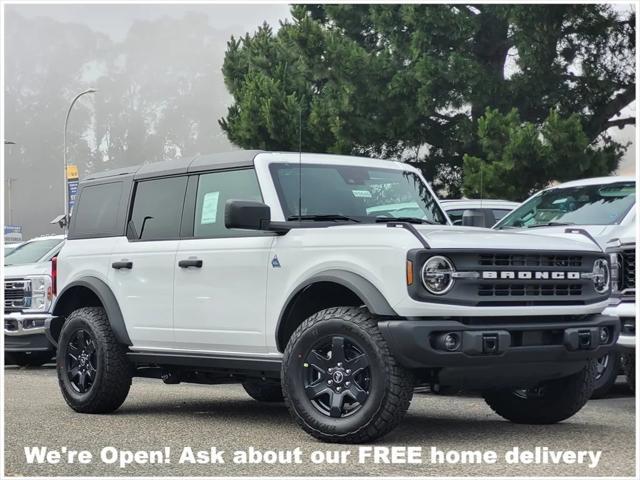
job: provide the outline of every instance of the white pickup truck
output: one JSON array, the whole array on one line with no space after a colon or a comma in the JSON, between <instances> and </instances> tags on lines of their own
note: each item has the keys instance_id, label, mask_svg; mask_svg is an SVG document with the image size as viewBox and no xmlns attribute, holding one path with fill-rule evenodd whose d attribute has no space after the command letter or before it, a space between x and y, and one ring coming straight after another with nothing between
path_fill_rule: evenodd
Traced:
<instances>
[{"instance_id":1,"label":"white pickup truck","mask_svg":"<svg viewBox=\"0 0 640 480\"><path fill-rule=\"evenodd\" d=\"M54 300L54 279L52 275L52 260L59 252L64 242L64 235L49 235L31 239L6 254L4 258L4 324L5 358L8 363L14 363L21 366L39 366L51 360L55 354L55 343L51 339L49 325L51 317L49 313Z\"/></svg>"},{"instance_id":2,"label":"white pickup truck","mask_svg":"<svg viewBox=\"0 0 640 480\"><path fill-rule=\"evenodd\" d=\"M627 355L625 365L631 365L629 354L635 344L635 318L635 250L636 204L635 200L636 182L634 177L611 176L572 181L551 187L535 194L495 226L496 230L518 230L539 235L565 236L567 231L578 229L589 235L604 250L617 252L610 257L614 264L615 275L621 278L614 281L613 306L604 313L620 317L624 332L618 347ZM615 382L619 368L619 355L613 354L598 358L594 398L605 397Z\"/></svg>"}]
</instances>

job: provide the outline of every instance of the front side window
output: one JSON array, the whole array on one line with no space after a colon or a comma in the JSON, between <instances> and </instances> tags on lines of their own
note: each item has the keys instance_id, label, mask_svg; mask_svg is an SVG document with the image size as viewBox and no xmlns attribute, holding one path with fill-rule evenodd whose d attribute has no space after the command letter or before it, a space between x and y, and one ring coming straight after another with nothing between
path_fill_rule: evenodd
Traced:
<instances>
[{"instance_id":1,"label":"front side window","mask_svg":"<svg viewBox=\"0 0 640 480\"><path fill-rule=\"evenodd\" d=\"M528 200L506 217L495 228L529 228L559 225L609 225L619 223L635 203L635 182L618 182L618 183L559 188L544 191Z\"/></svg>"},{"instance_id":2,"label":"front side window","mask_svg":"<svg viewBox=\"0 0 640 480\"><path fill-rule=\"evenodd\" d=\"M14 265L22 265L39 262L45 260L43 257L50 251L62 242L60 238L56 239L38 240L24 243L7 253L4 258L5 266Z\"/></svg>"},{"instance_id":3,"label":"front side window","mask_svg":"<svg viewBox=\"0 0 640 480\"><path fill-rule=\"evenodd\" d=\"M225 227L224 215L225 206L228 200L243 200L261 202L263 201L255 171L251 168L246 170L224 171L199 175L195 211L194 234L195 238L218 237L232 237L242 235L240 231L236 229L230 230ZM259 232L252 231L251 236L259 235Z\"/></svg>"},{"instance_id":4,"label":"front side window","mask_svg":"<svg viewBox=\"0 0 640 480\"><path fill-rule=\"evenodd\" d=\"M312 220L324 217L339 216L361 222L372 222L399 219L413 219L427 223L446 224L447 221L436 200L419 176L408 170L389 169L346 165L302 165L273 163L270 168L286 220Z\"/></svg>"},{"instance_id":5,"label":"front side window","mask_svg":"<svg viewBox=\"0 0 640 480\"><path fill-rule=\"evenodd\" d=\"M187 180L186 176L141 181L137 183L134 196L133 206L128 225L128 235L129 239L152 240L178 239Z\"/></svg>"}]
</instances>

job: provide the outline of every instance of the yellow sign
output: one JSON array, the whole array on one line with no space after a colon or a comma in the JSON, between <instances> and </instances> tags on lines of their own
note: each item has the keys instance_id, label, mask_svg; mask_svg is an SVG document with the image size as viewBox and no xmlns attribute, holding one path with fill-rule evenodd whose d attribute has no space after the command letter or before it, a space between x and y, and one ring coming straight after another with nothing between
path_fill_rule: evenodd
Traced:
<instances>
[{"instance_id":1,"label":"yellow sign","mask_svg":"<svg viewBox=\"0 0 640 480\"><path fill-rule=\"evenodd\" d=\"M67 179L77 179L79 178L78 169L76 165L68 165L67 168Z\"/></svg>"}]
</instances>

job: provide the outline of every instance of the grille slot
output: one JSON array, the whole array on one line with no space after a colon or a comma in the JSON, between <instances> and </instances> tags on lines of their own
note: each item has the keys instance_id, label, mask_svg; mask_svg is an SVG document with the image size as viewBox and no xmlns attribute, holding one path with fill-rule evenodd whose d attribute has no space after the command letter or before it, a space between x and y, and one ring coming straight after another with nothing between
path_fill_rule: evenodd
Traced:
<instances>
[{"instance_id":1,"label":"grille slot","mask_svg":"<svg viewBox=\"0 0 640 480\"><path fill-rule=\"evenodd\" d=\"M635 249L622 250L620 254L621 259L622 267L621 290L631 289L635 289L635 278L636 274L635 261Z\"/></svg>"},{"instance_id":2,"label":"grille slot","mask_svg":"<svg viewBox=\"0 0 640 480\"><path fill-rule=\"evenodd\" d=\"M479 257L479 266L486 266L523 267L580 267L584 264L582 256L570 255L552 255L530 254L481 254Z\"/></svg>"},{"instance_id":3,"label":"grille slot","mask_svg":"<svg viewBox=\"0 0 640 480\"><path fill-rule=\"evenodd\" d=\"M578 296L582 295L582 284L528 284L506 283L493 283L495 284L480 285L478 288L478 295L482 297L509 297L517 296L528 297L533 296L537 297L544 296L558 296L562 297L571 296Z\"/></svg>"}]
</instances>

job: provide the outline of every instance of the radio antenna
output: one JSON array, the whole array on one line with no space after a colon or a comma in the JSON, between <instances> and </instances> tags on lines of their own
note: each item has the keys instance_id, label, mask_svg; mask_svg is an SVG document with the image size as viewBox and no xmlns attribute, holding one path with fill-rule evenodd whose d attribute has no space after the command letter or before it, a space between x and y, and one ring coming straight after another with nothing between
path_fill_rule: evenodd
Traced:
<instances>
[{"instance_id":1,"label":"radio antenna","mask_svg":"<svg viewBox=\"0 0 640 480\"><path fill-rule=\"evenodd\" d=\"M298 147L299 153L299 187L298 210L299 220L302 220L302 107L300 104L299 113L299 139L298 137L299 143Z\"/></svg>"}]
</instances>

